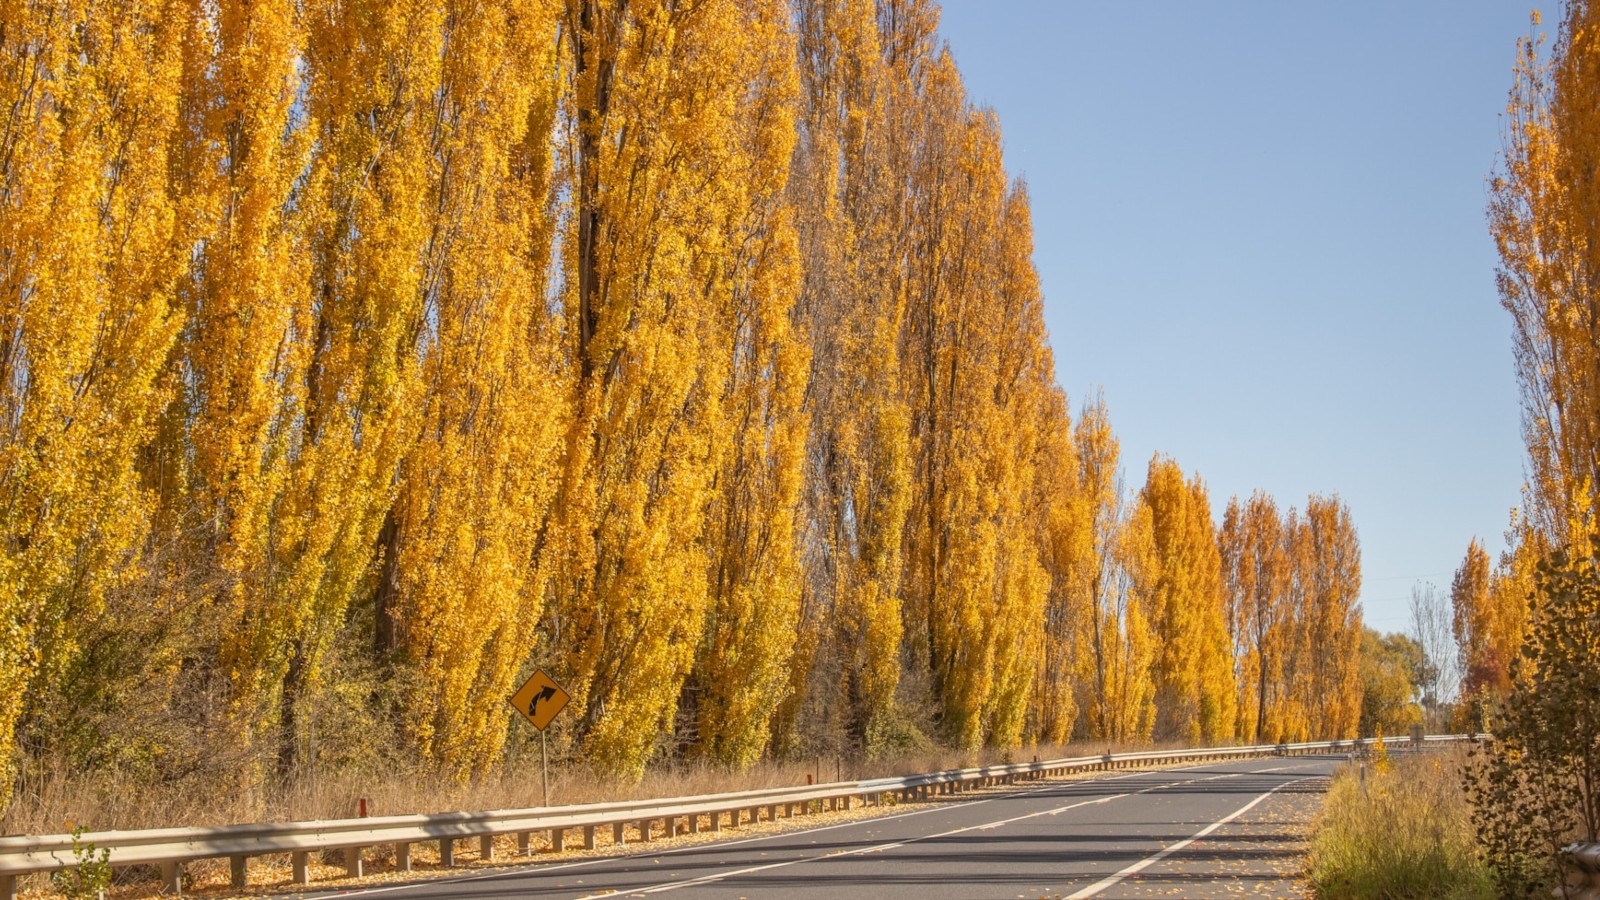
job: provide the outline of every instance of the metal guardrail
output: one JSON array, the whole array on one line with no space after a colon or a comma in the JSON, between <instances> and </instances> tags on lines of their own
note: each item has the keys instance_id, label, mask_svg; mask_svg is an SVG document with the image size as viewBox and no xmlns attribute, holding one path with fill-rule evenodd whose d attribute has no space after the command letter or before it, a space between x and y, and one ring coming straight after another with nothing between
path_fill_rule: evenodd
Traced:
<instances>
[{"instance_id":1,"label":"metal guardrail","mask_svg":"<svg viewBox=\"0 0 1600 900\"><path fill-rule=\"evenodd\" d=\"M1565 884L1565 896L1571 900L1600 900L1600 844L1590 843L1572 843L1561 850Z\"/></svg>"},{"instance_id":2,"label":"metal guardrail","mask_svg":"<svg viewBox=\"0 0 1600 900\"><path fill-rule=\"evenodd\" d=\"M685 797L524 809L206 827L90 832L79 836L67 835L0 837L0 900L15 900L18 877L76 867L75 846L90 845L107 852L111 867L158 866L166 893L179 893L184 863L228 857L235 889L247 886L249 858L288 853L294 883L308 883L310 853L332 850L343 851L347 877L361 877L368 849L391 844L398 870L410 871L412 844L437 842L442 867L453 866L456 841L477 838L481 860L495 857L494 837L515 833L520 856L531 855L533 834L548 832L551 851L565 850L567 831L580 831L584 848L595 849L597 831L609 827L614 844L657 837L702 831L702 817L706 817L710 832L755 822L806 813L815 804L824 809L850 809L858 799L864 806L919 799L1074 771L1251 757L1301 755L1364 750L1375 743L1373 739L1124 753L942 771L909 776ZM1471 740L1466 734L1424 737L1424 745ZM1402 748L1416 742L1392 737L1385 745Z\"/></svg>"}]
</instances>

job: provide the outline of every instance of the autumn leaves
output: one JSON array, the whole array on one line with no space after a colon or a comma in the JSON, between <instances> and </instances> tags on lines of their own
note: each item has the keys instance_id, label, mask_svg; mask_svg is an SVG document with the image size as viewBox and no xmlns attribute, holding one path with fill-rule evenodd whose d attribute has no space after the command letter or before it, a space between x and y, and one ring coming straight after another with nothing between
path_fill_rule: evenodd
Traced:
<instances>
[{"instance_id":1,"label":"autumn leaves","mask_svg":"<svg viewBox=\"0 0 1600 900\"><path fill-rule=\"evenodd\" d=\"M545 666L573 693L574 708L552 735L560 752L628 777L664 754L746 766L767 754L885 752L932 738L965 748L1071 738L1217 740L1349 734L1358 563L1347 511L1315 498L1300 518L1220 547L1204 484L1158 457L1138 497L1126 497L1103 403L1070 420L1044 333L1026 190L1004 174L998 121L969 102L926 0L702 0L462 0L355 6L314 0L129 3L19 0L0 7L6 122L0 168L0 680L0 751L45 747L70 727L142 753L179 732L222 742L255 762L239 780L301 776L318 763L316 717L365 716L379 736L345 755L419 758L461 775L496 763L508 740L505 696L526 666ZM92 712L135 686L160 702L162 719L115 721ZM1243 569L1277 572L1258 590L1234 576Z\"/></svg>"}]
</instances>

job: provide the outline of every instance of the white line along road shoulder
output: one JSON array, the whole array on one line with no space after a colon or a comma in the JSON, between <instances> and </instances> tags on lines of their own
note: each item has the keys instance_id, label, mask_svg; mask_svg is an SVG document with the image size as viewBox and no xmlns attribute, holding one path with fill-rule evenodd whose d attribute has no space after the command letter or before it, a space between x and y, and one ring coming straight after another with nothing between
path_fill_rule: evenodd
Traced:
<instances>
[{"instance_id":1,"label":"white line along road shoulder","mask_svg":"<svg viewBox=\"0 0 1600 900\"><path fill-rule=\"evenodd\" d=\"M1246 804L1223 818L1212 823L1193 835L1139 861L1106 878L1068 896L1065 900L1085 900L1101 893L1133 875L1203 838L1247 812L1278 791L1286 787L1321 776L1310 776L1283 783L1256 797Z\"/></svg>"}]
</instances>

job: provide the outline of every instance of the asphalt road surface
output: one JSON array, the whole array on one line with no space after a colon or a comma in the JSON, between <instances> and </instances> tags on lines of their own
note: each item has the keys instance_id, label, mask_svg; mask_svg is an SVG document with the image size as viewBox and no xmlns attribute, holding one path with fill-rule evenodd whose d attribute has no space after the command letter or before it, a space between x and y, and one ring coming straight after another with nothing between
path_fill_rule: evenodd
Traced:
<instances>
[{"instance_id":1,"label":"asphalt road surface","mask_svg":"<svg viewBox=\"0 0 1600 900\"><path fill-rule=\"evenodd\" d=\"M1081 898L1300 896L1294 877L1301 864L1300 836L1341 756L1258 759L1137 773L1109 773L1091 780L1034 783L977 798L913 804L884 816L771 834L674 847L667 845L631 855L540 865L310 896L388 895L396 900L423 898L628 898L664 894L716 900L771 898L910 898L914 900Z\"/></svg>"}]
</instances>

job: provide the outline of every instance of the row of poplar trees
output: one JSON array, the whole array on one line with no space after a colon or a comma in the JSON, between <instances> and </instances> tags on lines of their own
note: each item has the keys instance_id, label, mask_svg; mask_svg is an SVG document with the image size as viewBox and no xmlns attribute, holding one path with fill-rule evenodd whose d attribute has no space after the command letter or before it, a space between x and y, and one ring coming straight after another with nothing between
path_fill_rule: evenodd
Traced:
<instances>
[{"instance_id":1,"label":"row of poplar trees","mask_svg":"<svg viewBox=\"0 0 1600 900\"><path fill-rule=\"evenodd\" d=\"M550 670L575 699L553 732L558 751L632 778L662 754L747 766L765 755L890 751L929 738L962 748L1071 738L1210 740L1348 735L1356 725L1359 556L1348 511L1323 497L1283 516L1259 495L1215 527L1204 484L1158 456L1140 493L1125 496L1104 404L1092 402L1071 422L1045 335L1025 188L1005 176L997 119L968 101L928 0L185 0L3 0L0 10L0 626L0 753L10 777L45 758L177 779L235 751L259 777L300 775L316 750L377 732L381 751L469 774L501 759L513 715L504 698L536 664Z\"/></svg>"},{"instance_id":2,"label":"row of poplar trees","mask_svg":"<svg viewBox=\"0 0 1600 900\"><path fill-rule=\"evenodd\" d=\"M1600 8L1585 0L1565 0L1554 45L1548 44L1536 12L1529 36L1519 41L1513 84L1502 121L1503 150L1489 189L1488 219L1501 261L1496 280L1502 304L1511 317L1513 358L1519 387L1527 465L1522 500L1504 535L1507 549L1494 561L1477 538L1471 542L1451 585L1455 635L1461 650L1462 694L1477 726L1512 688L1522 644L1537 616L1536 590L1540 566L1558 550L1585 557L1600 529L1600 98Z\"/></svg>"}]
</instances>

